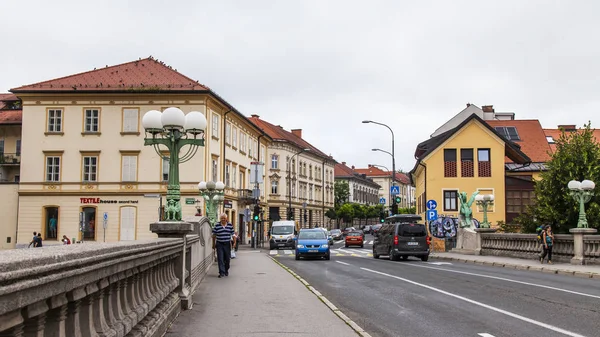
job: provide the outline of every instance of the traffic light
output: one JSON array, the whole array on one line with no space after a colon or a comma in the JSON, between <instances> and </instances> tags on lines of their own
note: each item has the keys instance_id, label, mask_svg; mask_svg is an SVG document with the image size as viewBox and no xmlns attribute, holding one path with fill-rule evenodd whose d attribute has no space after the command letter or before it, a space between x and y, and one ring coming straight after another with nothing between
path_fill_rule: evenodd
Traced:
<instances>
[{"instance_id":1,"label":"traffic light","mask_svg":"<svg viewBox=\"0 0 600 337\"><path fill-rule=\"evenodd\" d=\"M380 217L380 222L383 223L385 222L385 214L382 210L382 212L380 212L379 219Z\"/></svg>"},{"instance_id":2,"label":"traffic light","mask_svg":"<svg viewBox=\"0 0 600 337\"><path fill-rule=\"evenodd\" d=\"M398 204L394 203L392 206L392 215L398 214Z\"/></svg>"},{"instance_id":3,"label":"traffic light","mask_svg":"<svg viewBox=\"0 0 600 337\"><path fill-rule=\"evenodd\" d=\"M259 215L260 211L260 208L257 204L254 208L253 216L253 220L255 221L259 221L260 217Z\"/></svg>"}]
</instances>

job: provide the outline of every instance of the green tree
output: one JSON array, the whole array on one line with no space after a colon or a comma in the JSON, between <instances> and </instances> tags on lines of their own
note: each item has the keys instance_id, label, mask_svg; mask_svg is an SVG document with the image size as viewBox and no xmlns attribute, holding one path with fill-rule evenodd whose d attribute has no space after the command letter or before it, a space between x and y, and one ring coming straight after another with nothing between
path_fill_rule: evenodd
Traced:
<instances>
[{"instance_id":1,"label":"green tree","mask_svg":"<svg viewBox=\"0 0 600 337\"><path fill-rule=\"evenodd\" d=\"M357 203L353 203L352 205L353 209L353 218L359 219L359 227L362 223L362 219L366 219L367 211L367 207L363 205Z\"/></svg>"},{"instance_id":2,"label":"green tree","mask_svg":"<svg viewBox=\"0 0 600 337\"><path fill-rule=\"evenodd\" d=\"M349 186L348 182L343 180L336 180L334 186L334 199L336 208L341 206L348 202L349 200L350 193Z\"/></svg>"},{"instance_id":3,"label":"green tree","mask_svg":"<svg viewBox=\"0 0 600 337\"><path fill-rule=\"evenodd\" d=\"M535 188L536 202L514 221L521 224L523 232L534 232L537 224L550 224L556 233L567 233L570 228L576 227L579 211L579 204L570 196L567 185L569 181L588 179L600 184L600 146L595 140L590 122L577 132L563 132L556 142L556 150L547 165L548 170L541 173L541 180L536 183ZM600 195L596 194L586 206L587 217L590 227L600 228Z\"/></svg>"},{"instance_id":4,"label":"green tree","mask_svg":"<svg viewBox=\"0 0 600 337\"><path fill-rule=\"evenodd\" d=\"M343 220L346 224L350 223L354 217L354 210L352 204L348 203L346 203L342 205L336 210L338 221L338 226L339 224L339 220Z\"/></svg>"}]
</instances>

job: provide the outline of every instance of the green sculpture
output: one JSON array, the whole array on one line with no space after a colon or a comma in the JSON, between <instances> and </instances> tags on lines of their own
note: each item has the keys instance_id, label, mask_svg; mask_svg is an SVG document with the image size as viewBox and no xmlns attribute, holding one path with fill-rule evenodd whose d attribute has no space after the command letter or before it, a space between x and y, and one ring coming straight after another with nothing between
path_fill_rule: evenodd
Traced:
<instances>
[{"instance_id":1,"label":"green sculpture","mask_svg":"<svg viewBox=\"0 0 600 337\"><path fill-rule=\"evenodd\" d=\"M479 193L479 191L475 191L471 196L471 198L467 201L467 192L459 192L460 210L459 215L460 223L460 227L465 228L467 227L472 228L474 227L472 219L472 211L471 207L476 197Z\"/></svg>"}]
</instances>

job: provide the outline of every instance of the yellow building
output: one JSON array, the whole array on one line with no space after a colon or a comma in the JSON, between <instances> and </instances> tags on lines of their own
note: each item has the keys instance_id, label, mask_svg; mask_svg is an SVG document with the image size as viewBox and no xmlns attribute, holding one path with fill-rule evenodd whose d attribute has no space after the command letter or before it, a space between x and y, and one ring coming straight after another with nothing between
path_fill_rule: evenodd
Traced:
<instances>
[{"instance_id":1,"label":"yellow building","mask_svg":"<svg viewBox=\"0 0 600 337\"><path fill-rule=\"evenodd\" d=\"M144 131L141 126L141 119L146 111L177 107L185 112L198 111L205 114L208 124L204 137L205 144L190 161L180 165L183 217L195 215L198 209L204 209L199 197L197 183L203 180L225 181L226 185L226 210L235 226L239 225L239 215L250 201L248 194L250 163L265 157L270 138L233 107L209 89L157 60L149 58L12 89L11 91L21 99L23 107L23 149L19 191L18 232L17 243L29 243L32 231L41 231L46 244L60 244L62 236L87 241L104 241L130 240L156 237L149 230L149 224L158 220L160 200L152 196L161 195L161 201L166 193L168 174L168 163L151 147L143 145ZM107 218L105 229L104 222L105 213Z\"/></svg>"},{"instance_id":2,"label":"yellow building","mask_svg":"<svg viewBox=\"0 0 600 337\"><path fill-rule=\"evenodd\" d=\"M525 165L531 162L528 156L520 150L520 146L509 140L476 114L471 114L458 125L419 144L415 153L417 161L411 173L416 186L417 206L417 212L426 220L427 200L436 200L438 217L443 218L457 218L460 207L458 192L466 192L469 199L474 191L478 191L482 194L493 194L495 198L494 206L488 211L488 219L494 227L498 221L505 221L506 206L505 183L505 156L515 164ZM482 221L483 215L482 210L473 204L473 216L477 221Z\"/></svg>"},{"instance_id":3,"label":"yellow building","mask_svg":"<svg viewBox=\"0 0 600 337\"><path fill-rule=\"evenodd\" d=\"M0 249L15 248L17 226L18 190L18 183L20 179L21 139L21 118L22 114L20 101L14 94L0 94L0 193L2 196L2 201L0 204L0 212L3 218L0 222Z\"/></svg>"}]
</instances>

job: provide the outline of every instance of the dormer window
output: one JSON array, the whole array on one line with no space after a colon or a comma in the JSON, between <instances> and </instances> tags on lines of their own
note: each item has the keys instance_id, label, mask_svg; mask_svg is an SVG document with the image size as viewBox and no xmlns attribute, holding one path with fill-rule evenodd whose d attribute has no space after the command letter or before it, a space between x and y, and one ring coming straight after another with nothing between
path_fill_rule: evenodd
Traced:
<instances>
[{"instance_id":1,"label":"dormer window","mask_svg":"<svg viewBox=\"0 0 600 337\"><path fill-rule=\"evenodd\" d=\"M555 142L555 141L552 136L546 136L546 139L549 144L554 144Z\"/></svg>"},{"instance_id":2,"label":"dormer window","mask_svg":"<svg viewBox=\"0 0 600 337\"><path fill-rule=\"evenodd\" d=\"M519 141L520 139L519 135L518 135L516 127L495 127L495 130L502 135L507 139L511 141Z\"/></svg>"}]
</instances>

